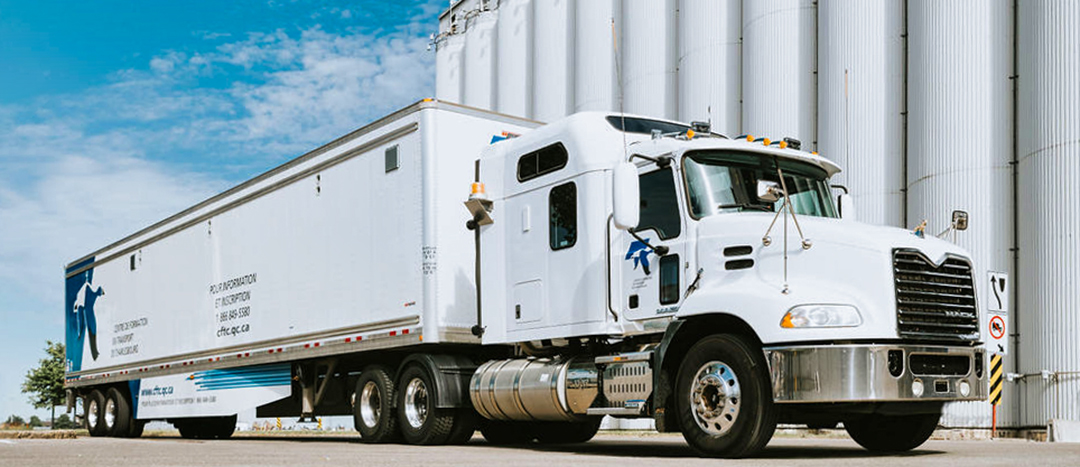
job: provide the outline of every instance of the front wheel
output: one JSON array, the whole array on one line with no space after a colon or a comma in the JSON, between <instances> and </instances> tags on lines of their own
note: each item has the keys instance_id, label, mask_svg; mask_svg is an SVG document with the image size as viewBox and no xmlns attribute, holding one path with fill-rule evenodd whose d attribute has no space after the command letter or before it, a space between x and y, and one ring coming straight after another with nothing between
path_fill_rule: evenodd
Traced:
<instances>
[{"instance_id":1,"label":"front wheel","mask_svg":"<svg viewBox=\"0 0 1080 467\"><path fill-rule=\"evenodd\" d=\"M889 415L873 414L853 417L844 420L845 429L858 444L871 451L886 452L899 452L911 450L921 445L928 440L936 428L940 417L940 412L931 414L899 415Z\"/></svg>"},{"instance_id":2,"label":"front wheel","mask_svg":"<svg viewBox=\"0 0 1080 467\"><path fill-rule=\"evenodd\" d=\"M702 455L710 457L739 458L753 455L762 449L771 438L776 426L776 416L772 401L770 380L763 354L758 346L742 336L727 334L707 336L695 344L685 356L677 375L675 397L682 434L692 448Z\"/></svg>"}]
</instances>

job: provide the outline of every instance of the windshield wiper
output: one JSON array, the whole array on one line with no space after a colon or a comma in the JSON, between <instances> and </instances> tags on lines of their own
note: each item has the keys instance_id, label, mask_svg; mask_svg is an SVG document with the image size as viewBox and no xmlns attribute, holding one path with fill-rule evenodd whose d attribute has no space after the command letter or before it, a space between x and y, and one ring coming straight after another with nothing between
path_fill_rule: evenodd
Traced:
<instances>
[{"instance_id":1,"label":"windshield wiper","mask_svg":"<svg viewBox=\"0 0 1080 467\"><path fill-rule=\"evenodd\" d=\"M760 210L766 212L775 212L770 207L763 205L758 205L746 203L738 203L736 204L722 204L717 207L717 209L731 209L735 208L750 209L755 209Z\"/></svg>"}]
</instances>

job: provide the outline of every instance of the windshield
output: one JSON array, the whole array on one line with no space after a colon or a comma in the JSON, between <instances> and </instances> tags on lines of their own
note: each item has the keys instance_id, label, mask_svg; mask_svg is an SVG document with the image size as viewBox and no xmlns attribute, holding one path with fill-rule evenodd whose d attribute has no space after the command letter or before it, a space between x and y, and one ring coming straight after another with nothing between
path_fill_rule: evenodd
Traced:
<instances>
[{"instance_id":1,"label":"windshield","mask_svg":"<svg viewBox=\"0 0 1080 467\"><path fill-rule=\"evenodd\" d=\"M827 174L823 169L807 163L758 154L730 151L699 151L690 153L684 158L683 171L688 189L690 210L696 219L719 213L749 211L760 211L775 212L783 205L782 199L774 203L757 199L757 182L763 180L780 183L777 166L782 170L793 210L798 215L838 218L827 180Z\"/></svg>"}]
</instances>

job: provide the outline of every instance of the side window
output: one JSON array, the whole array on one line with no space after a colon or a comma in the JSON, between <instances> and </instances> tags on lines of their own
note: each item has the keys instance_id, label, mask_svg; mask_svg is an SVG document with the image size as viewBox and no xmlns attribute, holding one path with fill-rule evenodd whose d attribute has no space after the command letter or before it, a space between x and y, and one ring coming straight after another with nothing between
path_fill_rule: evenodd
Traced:
<instances>
[{"instance_id":1,"label":"side window","mask_svg":"<svg viewBox=\"0 0 1080 467\"><path fill-rule=\"evenodd\" d=\"M640 175L639 179L640 199L640 219L639 226L634 230L638 232L652 228L658 231L661 239L669 239L679 236L681 232L681 221L673 175L670 170L658 170L653 172Z\"/></svg>"},{"instance_id":2,"label":"side window","mask_svg":"<svg viewBox=\"0 0 1080 467\"><path fill-rule=\"evenodd\" d=\"M571 247L576 243L577 224L576 213L576 185L572 182L552 188L549 195L549 242L552 250L558 250Z\"/></svg>"},{"instance_id":3,"label":"side window","mask_svg":"<svg viewBox=\"0 0 1080 467\"><path fill-rule=\"evenodd\" d=\"M517 166L517 177L519 182L527 181L558 170L566 166L568 159L568 155L564 146L560 143L554 144L524 155L519 158Z\"/></svg>"},{"instance_id":4,"label":"side window","mask_svg":"<svg viewBox=\"0 0 1080 467\"><path fill-rule=\"evenodd\" d=\"M679 299L679 268L680 262L678 254L671 254L661 258L659 263L660 285L659 295L661 304L670 304L677 303Z\"/></svg>"}]
</instances>

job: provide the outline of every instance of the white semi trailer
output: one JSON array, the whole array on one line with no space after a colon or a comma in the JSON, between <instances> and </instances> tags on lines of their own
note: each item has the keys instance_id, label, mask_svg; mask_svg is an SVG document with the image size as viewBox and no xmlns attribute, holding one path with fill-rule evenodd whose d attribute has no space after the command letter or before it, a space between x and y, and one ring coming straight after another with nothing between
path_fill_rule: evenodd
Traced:
<instances>
[{"instance_id":1,"label":"white semi trailer","mask_svg":"<svg viewBox=\"0 0 1080 467\"><path fill-rule=\"evenodd\" d=\"M461 443L478 429L490 443L584 443L596 433L602 416L654 419L659 432L679 431L702 456L750 456L766 445L778 422L832 427L841 422L854 439L869 450L898 451L916 448L932 434L944 402L985 399L984 360L972 266L966 253L951 243L908 231L860 224L841 215L828 180L841 169L827 159L798 150L798 141L723 137L702 125L600 113L579 113L549 125L427 99L384 118L70 264L66 271L67 386L70 400L94 436L138 436L147 420L168 420L187 438L223 438L232 434L237 413L255 408L259 417L352 415L364 442Z\"/></svg>"}]
</instances>

